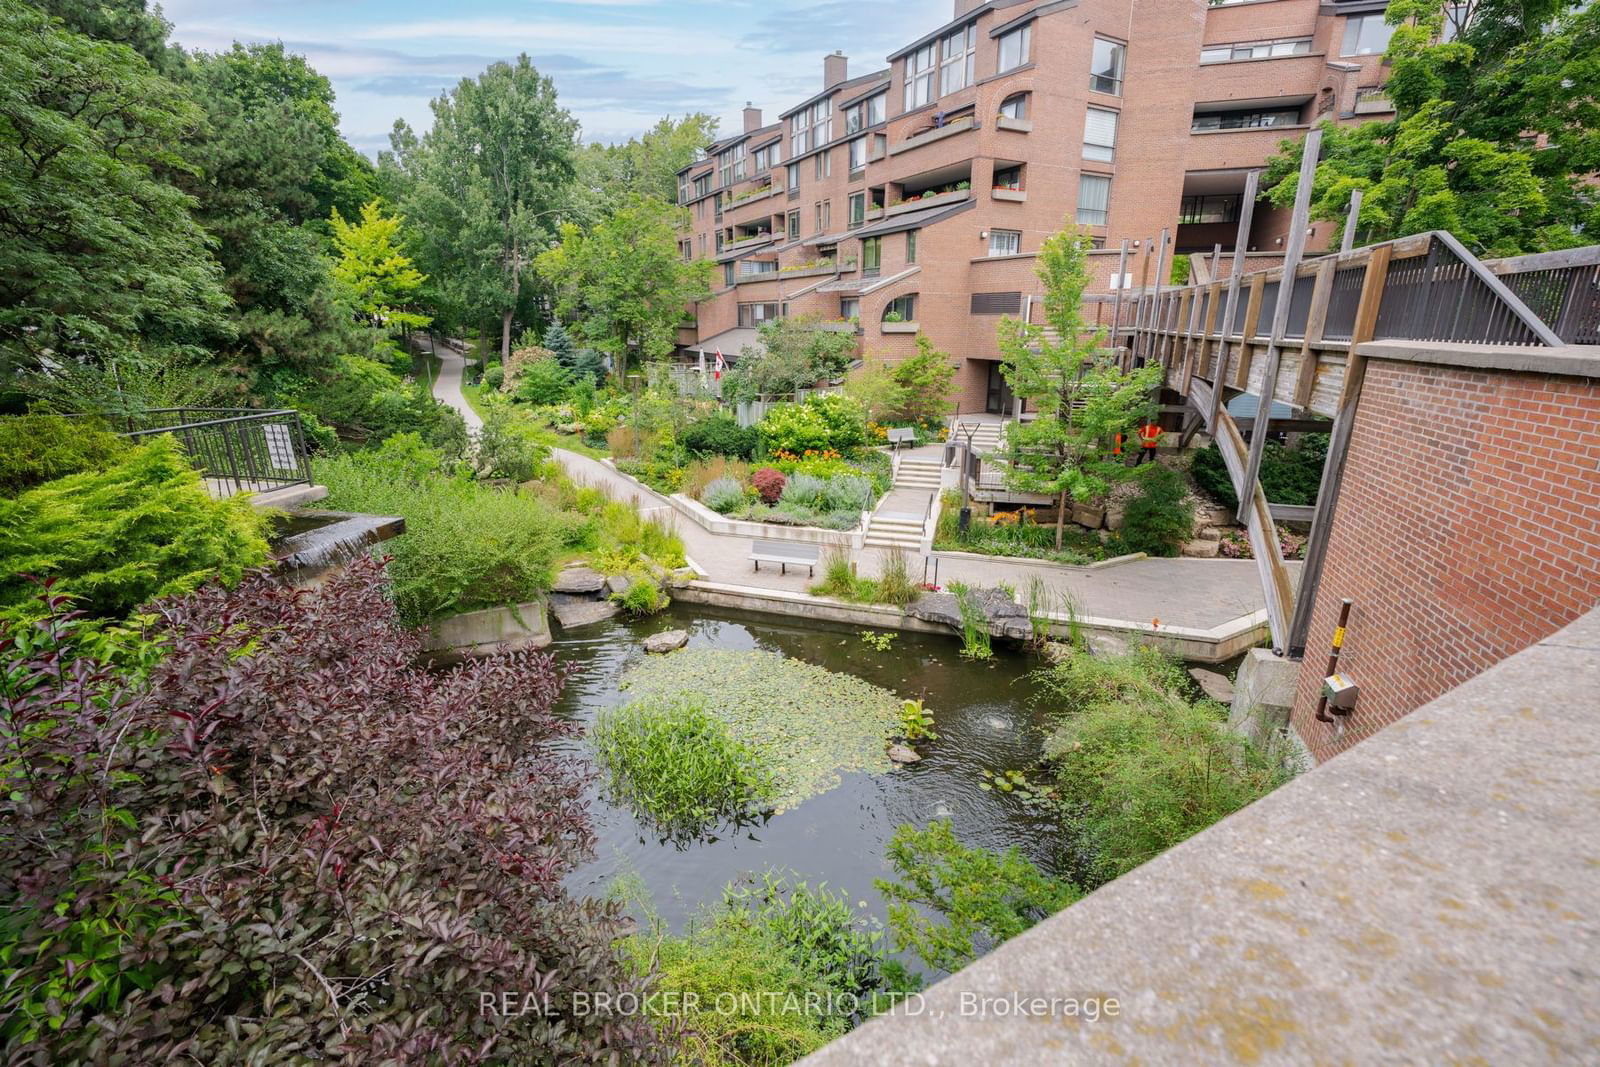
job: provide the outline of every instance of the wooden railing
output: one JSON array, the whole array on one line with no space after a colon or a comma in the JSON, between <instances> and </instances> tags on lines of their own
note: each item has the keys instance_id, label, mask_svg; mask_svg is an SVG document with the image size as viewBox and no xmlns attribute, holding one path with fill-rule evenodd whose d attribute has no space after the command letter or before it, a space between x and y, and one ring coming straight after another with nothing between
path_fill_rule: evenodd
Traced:
<instances>
[{"instance_id":1,"label":"wooden railing","mask_svg":"<svg viewBox=\"0 0 1600 1067\"><path fill-rule=\"evenodd\" d=\"M1135 294L1121 303L1112 331L1126 365L1161 364L1167 385L1183 396L1189 409L1184 438L1203 425L1216 442L1229 471L1258 564L1275 646L1293 655L1301 654L1364 373L1361 345L1376 340L1558 347L1600 331L1600 247L1484 265L1449 234L1435 231L1302 261L1286 279L1283 267L1214 280ZM1274 522L1283 512L1268 501L1255 474L1259 444L1247 450L1242 432L1224 405L1229 391L1259 398L1251 435L1258 439L1272 422L1272 400L1288 405L1297 422L1311 416L1329 419L1330 443L1298 591L1282 560ZM1278 314L1280 299L1289 301L1286 314Z\"/></svg>"}]
</instances>

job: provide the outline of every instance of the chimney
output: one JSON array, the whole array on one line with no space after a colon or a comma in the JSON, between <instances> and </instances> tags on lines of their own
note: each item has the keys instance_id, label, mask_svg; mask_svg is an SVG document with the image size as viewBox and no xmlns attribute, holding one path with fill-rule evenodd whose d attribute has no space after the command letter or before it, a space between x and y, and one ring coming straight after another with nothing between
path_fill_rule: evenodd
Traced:
<instances>
[{"instance_id":1,"label":"chimney","mask_svg":"<svg viewBox=\"0 0 1600 1067\"><path fill-rule=\"evenodd\" d=\"M759 129L762 125L762 109L753 107L748 100L743 111L743 131L747 134Z\"/></svg>"},{"instance_id":2,"label":"chimney","mask_svg":"<svg viewBox=\"0 0 1600 1067\"><path fill-rule=\"evenodd\" d=\"M953 17L958 18L966 14L975 8L981 5L986 0L954 0L954 10Z\"/></svg>"},{"instance_id":3,"label":"chimney","mask_svg":"<svg viewBox=\"0 0 1600 1067\"><path fill-rule=\"evenodd\" d=\"M848 80L848 59L840 50L824 58L824 90L830 89Z\"/></svg>"}]
</instances>

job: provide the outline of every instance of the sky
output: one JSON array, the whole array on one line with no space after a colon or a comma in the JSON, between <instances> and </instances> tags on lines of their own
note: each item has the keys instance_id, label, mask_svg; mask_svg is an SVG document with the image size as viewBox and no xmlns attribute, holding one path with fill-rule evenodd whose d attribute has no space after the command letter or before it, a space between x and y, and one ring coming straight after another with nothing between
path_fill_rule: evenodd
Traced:
<instances>
[{"instance_id":1,"label":"sky","mask_svg":"<svg viewBox=\"0 0 1600 1067\"><path fill-rule=\"evenodd\" d=\"M822 88L822 56L838 48L849 56L851 77L884 67L884 56L950 19L954 5L948 0L510 0L166 0L161 6L177 42L190 49L225 50L234 42L280 41L333 82L344 135L368 156L388 147L388 133L396 118L404 118L420 133L431 124L430 99L491 63L526 52L539 70L553 78L562 104L581 121L584 141L620 141L643 131L664 115L704 111L720 119L723 133L739 128L746 100L764 109L766 121Z\"/></svg>"}]
</instances>

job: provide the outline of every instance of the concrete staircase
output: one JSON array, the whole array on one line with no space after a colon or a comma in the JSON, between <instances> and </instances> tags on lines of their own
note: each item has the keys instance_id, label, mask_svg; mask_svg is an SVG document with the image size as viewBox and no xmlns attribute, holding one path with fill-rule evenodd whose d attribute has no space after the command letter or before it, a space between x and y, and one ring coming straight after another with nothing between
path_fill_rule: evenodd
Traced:
<instances>
[{"instance_id":1,"label":"concrete staircase","mask_svg":"<svg viewBox=\"0 0 1600 1067\"><path fill-rule=\"evenodd\" d=\"M975 453L980 456L1001 450L1004 424L996 421L977 421L967 422L958 420L952 428L950 440L965 441L968 430L973 430L972 447Z\"/></svg>"},{"instance_id":2,"label":"concrete staircase","mask_svg":"<svg viewBox=\"0 0 1600 1067\"><path fill-rule=\"evenodd\" d=\"M941 485L941 467L937 457L913 458L907 456L901 458L893 483L894 490L909 490L917 492L938 492Z\"/></svg>"},{"instance_id":3,"label":"concrete staircase","mask_svg":"<svg viewBox=\"0 0 1600 1067\"><path fill-rule=\"evenodd\" d=\"M888 548L901 548L915 552L921 549L923 530L923 517L906 513L875 513L870 517L864 538L865 547Z\"/></svg>"}]
</instances>

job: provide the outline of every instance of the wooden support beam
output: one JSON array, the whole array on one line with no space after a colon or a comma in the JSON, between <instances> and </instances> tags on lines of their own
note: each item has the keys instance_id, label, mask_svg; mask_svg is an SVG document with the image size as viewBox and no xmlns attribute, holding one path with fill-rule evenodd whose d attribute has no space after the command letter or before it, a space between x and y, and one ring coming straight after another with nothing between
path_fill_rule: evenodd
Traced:
<instances>
[{"instance_id":1,"label":"wooden support beam","mask_svg":"<svg viewBox=\"0 0 1600 1067\"><path fill-rule=\"evenodd\" d=\"M1247 389L1254 356L1253 339L1257 332L1266 279L1265 273L1258 273L1251 276L1250 288L1239 348L1239 356L1234 365L1235 369L1231 388L1243 391Z\"/></svg>"},{"instance_id":2,"label":"wooden support beam","mask_svg":"<svg viewBox=\"0 0 1600 1067\"><path fill-rule=\"evenodd\" d=\"M1113 348L1119 348L1122 343L1122 311L1124 295L1127 287L1127 262L1130 244L1129 239L1123 238L1120 244L1120 252L1114 289L1115 295L1112 334Z\"/></svg>"},{"instance_id":3,"label":"wooden support beam","mask_svg":"<svg viewBox=\"0 0 1600 1067\"><path fill-rule=\"evenodd\" d=\"M1224 396L1228 356L1228 338L1232 327L1243 270L1243 256L1249 245L1249 237L1261 171L1253 170L1247 174L1244 191L1242 195L1240 216L1232 260L1226 305L1222 326L1217 367L1212 379L1213 384L1212 401L1207 426L1214 432Z\"/></svg>"},{"instance_id":4,"label":"wooden support beam","mask_svg":"<svg viewBox=\"0 0 1600 1067\"><path fill-rule=\"evenodd\" d=\"M1317 128L1308 131L1304 141L1302 160L1283 267L1279 279L1259 393L1259 402L1244 477L1246 487L1256 486L1271 419L1271 408L1274 401L1281 364L1282 348L1293 300L1293 294L1304 249L1309 221L1310 200L1323 130Z\"/></svg>"},{"instance_id":5,"label":"wooden support beam","mask_svg":"<svg viewBox=\"0 0 1600 1067\"><path fill-rule=\"evenodd\" d=\"M1283 560L1268 502L1258 482L1248 488L1243 480L1247 455L1243 438L1231 417L1224 410L1218 417L1214 437L1241 502L1241 520L1246 526L1265 599L1274 648L1280 650L1286 648L1294 600L1294 589Z\"/></svg>"},{"instance_id":6,"label":"wooden support beam","mask_svg":"<svg viewBox=\"0 0 1600 1067\"><path fill-rule=\"evenodd\" d=\"M1203 325L1195 362L1189 377L1185 379L1184 392L1188 393L1194 374L1214 380L1215 375L1211 368L1217 358L1217 344L1209 339L1217 330L1221 312L1221 303L1225 289L1222 282L1214 282L1210 288L1207 303L1206 319Z\"/></svg>"},{"instance_id":7,"label":"wooden support beam","mask_svg":"<svg viewBox=\"0 0 1600 1067\"><path fill-rule=\"evenodd\" d=\"M1331 296L1334 276L1338 265L1333 257L1326 257L1318 263L1304 339L1301 345L1297 375L1293 396L1293 405L1302 411L1309 407L1314 389L1321 343L1323 339Z\"/></svg>"},{"instance_id":8,"label":"wooden support beam","mask_svg":"<svg viewBox=\"0 0 1600 1067\"><path fill-rule=\"evenodd\" d=\"M1363 197L1363 191L1357 187L1352 193L1346 223L1343 232L1340 251L1342 253L1351 251L1359 224L1360 209Z\"/></svg>"},{"instance_id":9,"label":"wooden support beam","mask_svg":"<svg viewBox=\"0 0 1600 1067\"><path fill-rule=\"evenodd\" d=\"M1169 239L1169 229L1163 228L1161 232L1157 252L1150 316L1146 331L1148 339L1145 352L1146 362L1152 362L1159 358L1161 346L1159 332L1163 321L1162 292L1163 273L1166 265L1165 255Z\"/></svg>"},{"instance_id":10,"label":"wooden support beam","mask_svg":"<svg viewBox=\"0 0 1600 1067\"><path fill-rule=\"evenodd\" d=\"M1275 522L1295 522L1308 523L1313 520L1315 508L1310 505L1295 505L1271 503L1268 505L1271 516Z\"/></svg>"},{"instance_id":11,"label":"wooden support beam","mask_svg":"<svg viewBox=\"0 0 1600 1067\"><path fill-rule=\"evenodd\" d=\"M1342 485L1342 478L1364 375L1365 358L1357 352L1358 346L1372 338L1385 289L1393 245L1380 245L1373 248L1368 260L1355 318L1338 409L1331 429L1329 447L1321 479L1289 630L1287 649L1292 658L1303 656L1327 551L1333 517Z\"/></svg>"}]
</instances>

